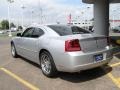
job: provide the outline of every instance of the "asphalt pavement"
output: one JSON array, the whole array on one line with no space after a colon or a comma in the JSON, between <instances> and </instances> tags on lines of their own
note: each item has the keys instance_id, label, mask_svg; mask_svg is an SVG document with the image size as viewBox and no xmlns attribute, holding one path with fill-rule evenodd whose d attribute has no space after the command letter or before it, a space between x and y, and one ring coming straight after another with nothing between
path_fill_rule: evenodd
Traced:
<instances>
[{"instance_id":1,"label":"asphalt pavement","mask_svg":"<svg viewBox=\"0 0 120 90\"><path fill-rule=\"evenodd\" d=\"M10 50L10 38L4 38L0 39L0 90L119 90L120 88L120 55L119 51L117 51L113 54L115 55L113 59L109 65L101 68L97 68L80 72L81 73L70 73L60 72L56 77L52 78L48 78L43 75L38 65L27 60L21 57L17 58L13 58L11 55Z\"/></svg>"}]
</instances>

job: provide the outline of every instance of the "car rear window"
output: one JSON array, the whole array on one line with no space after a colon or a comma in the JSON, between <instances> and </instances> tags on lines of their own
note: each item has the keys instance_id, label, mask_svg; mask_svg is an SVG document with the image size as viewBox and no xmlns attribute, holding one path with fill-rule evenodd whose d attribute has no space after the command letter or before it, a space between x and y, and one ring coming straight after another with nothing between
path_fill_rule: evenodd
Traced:
<instances>
[{"instance_id":1,"label":"car rear window","mask_svg":"<svg viewBox=\"0 0 120 90\"><path fill-rule=\"evenodd\" d=\"M56 32L61 36L69 35L78 34L85 34L90 33L90 32L79 27L75 26L66 26L68 25L64 26L61 26L57 25L59 26L55 25L49 25L47 26Z\"/></svg>"}]
</instances>

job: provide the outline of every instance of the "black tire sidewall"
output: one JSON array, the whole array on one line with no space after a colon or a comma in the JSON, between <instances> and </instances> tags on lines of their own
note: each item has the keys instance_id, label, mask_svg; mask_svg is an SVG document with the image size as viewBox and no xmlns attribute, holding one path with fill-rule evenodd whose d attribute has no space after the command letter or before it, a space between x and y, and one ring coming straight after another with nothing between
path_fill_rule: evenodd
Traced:
<instances>
[{"instance_id":1,"label":"black tire sidewall","mask_svg":"<svg viewBox=\"0 0 120 90\"><path fill-rule=\"evenodd\" d=\"M11 47L11 53L14 58L17 58L18 55L17 54L16 49L14 44L12 42ZM15 51L14 53L16 54L14 56L12 53L12 47L14 47Z\"/></svg>"},{"instance_id":2,"label":"black tire sidewall","mask_svg":"<svg viewBox=\"0 0 120 90\"><path fill-rule=\"evenodd\" d=\"M45 54L49 57L51 65L51 69L49 74L44 73L44 71L42 69L41 64L41 59L40 61L40 66L43 74L48 77L52 77L56 75L57 71L55 64L52 57L50 53L46 51L43 51L40 55L40 60L41 58L41 57L44 53Z\"/></svg>"}]
</instances>

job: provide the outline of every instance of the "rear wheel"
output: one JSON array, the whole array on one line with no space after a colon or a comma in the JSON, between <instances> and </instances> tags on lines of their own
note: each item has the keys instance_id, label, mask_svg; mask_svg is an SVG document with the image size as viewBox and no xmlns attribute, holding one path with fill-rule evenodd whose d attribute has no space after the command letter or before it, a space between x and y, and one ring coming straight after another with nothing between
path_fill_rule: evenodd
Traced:
<instances>
[{"instance_id":1,"label":"rear wheel","mask_svg":"<svg viewBox=\"0 0 120 90\"><path fill-rule=\"evenodd\" d=\"M57 71L55 64L52 57L49 52L45 51L43 51L40 55L40 63L41 69L44 75L48 77L52 77L56 75Z\"/></svg>"},{"instance_id":2,"label":"rear wheel","mask_svg":"<svg viewBox=\"0 0 120 90\"><path fill-rule=\"evenodd\" d=\"M11 47L11 53L14 58L18 57L15 46L12 42Z\"/></svg>"}]
</instances>

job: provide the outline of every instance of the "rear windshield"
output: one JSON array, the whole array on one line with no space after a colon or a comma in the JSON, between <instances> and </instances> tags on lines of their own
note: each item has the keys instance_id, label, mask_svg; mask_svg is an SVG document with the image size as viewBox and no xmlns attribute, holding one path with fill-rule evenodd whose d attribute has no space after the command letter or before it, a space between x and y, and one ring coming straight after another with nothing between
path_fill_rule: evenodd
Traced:
<instances>
[{"instance_id":1,"label":"rear windshield","mask_svg":"<svg viewBox=\"0 0 120 90\"><path fill-rule=\"evenodd\" d=\"M49 27L56 32L61 36L69 35L78 34L85 34L90 33L90 32L79 27L75 26L61 26L57 25L59 26L55 25L57 26L53 25L48 25L48 27Z\"/></svg>"}]
</instances>

